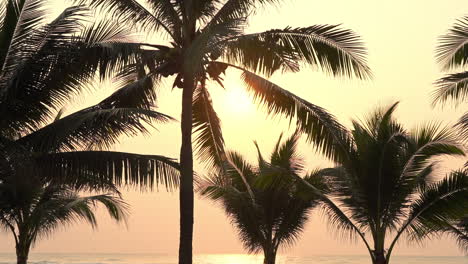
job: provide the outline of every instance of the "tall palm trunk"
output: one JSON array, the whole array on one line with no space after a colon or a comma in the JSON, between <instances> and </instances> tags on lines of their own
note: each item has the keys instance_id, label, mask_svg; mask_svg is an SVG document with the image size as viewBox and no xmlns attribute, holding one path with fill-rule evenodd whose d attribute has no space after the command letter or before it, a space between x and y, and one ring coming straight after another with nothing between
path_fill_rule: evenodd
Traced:
<instances>
[{"instance_id":1,"label":"tall palm trunk","mask_svg":"<svg viewBox=\"0 0 468 264\"><path fill-rule=\"evenodd\" d=\"M30 247L30 245L24 237L20 233L18 240L18 241L16 244L16 248L17 264L27 264Z\"/></svg>"},{"instance_id":2,"label":"tall palm trunk","mask_svg":"<svg viewBox=\"0 0 468 264\"><path fill-rule=\"evenodd\" d=\"M264 264L275 264L276 260L276 251L274 250L269 250L264 252Z\"/></svg>"},{"instance_id":3,"label":"tall palm trunk","mask_svg":"<svg viewBox=\"0 0 468 264\"><path fill-rule=\"evenodd\" d=\"M387 259L386 261L385 253L382 251L378 251L374 252L373 264L387 264Z\"/></svg>"},{"instance_id":4,"label":"tall palm trunk","mask_svg":"<svg viewBox=\"0 0 468 264\"><path fill-rule=\"evenodd\" d=\"M264 252L264 264L275 264L276 258L277 247L274 246L272 242L271 241L268 245L264 246L263 250Z\"/></svg>"},{"instance_id":5,"label":"tall palm trunk","mask_svg":"<svg viewBox=\"0 0 468 264\"><path fill-rule=\"evenodd\" d=\"M378 256L377 255L374 261L373 259L373 264L387 264L387 262L384 256L382 255Z\"/></svg>"},{"instance_id":6,"label":"tall palm trunk","mask_svg":"<svg viewBox=\"0 0 468 264\"><path fill-rule=\"evenodd\" d=\"M180 185L180 231L179 254L179 264L192 264L192 248L194 215L194 200L193 177L193 164L192 141L192 101L194 86L193 77L192 79L187 73L184 77L184 85L182 99L182 112L181 125L182 139L180 155L180 169L181 174Z\"/></svg>"}]
</instances>

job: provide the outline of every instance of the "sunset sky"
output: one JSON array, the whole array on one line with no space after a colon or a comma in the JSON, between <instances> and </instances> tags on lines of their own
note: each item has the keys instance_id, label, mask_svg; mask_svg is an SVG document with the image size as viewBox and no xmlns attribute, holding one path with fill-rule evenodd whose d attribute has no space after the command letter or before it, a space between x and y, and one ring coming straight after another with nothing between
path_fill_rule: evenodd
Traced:
<instances>
[{"instance_id":1,"label":"sunset sky","mask_svg":"<svg viewBox=\"0 0 468 264\"><path fill-rule=\"evenodd\" d=\"M402 101L395 115L409 128L425 122L436 121L451 124L467 110L466 105L460 105L456 110L452 104L442 107L431 107L431 93L434 89L433 81L444 75L434 58L438 36L446 32L458 18L468 14L467 0L396 0L392 1L374 0L286 0L282 6L265 8L251 17L248 32L256 32L276 28L308 26L316 24L339 24L356 32L362 37L369 51L368 60L374 75L373 80L363 81L334 78L322 72L306 69L294 74L276 74L271 78L274 82L307 100L327 109L346 125L350 125L350 119L362 118L374 107ZM131 214L127 226L114 224L103 212L99 220L99 228L94 231L88 225L78 224L56 233L47 240L42 241L33 252L111 252L134 253L144 252L177 255L179 230L178 192L168 193L161 187L159 192L147 193L131 190L124 191L124 196L131 205ZM236 71L227 71L226 90L216 86L210 87L215 107L222 121L227 148L236 150L255 161L256 152L252 141L257 140L264 154L268 155L281 132L288 134L295 130L288 127L288 122L279 118L267 118L264 111L250 102ZM196 199L194 253L244 253L234 229L220 207L207 200ZM363 243L349 243L338 239L327 227L325 219L318 210L312 216L300 240L286 254L303 256L326 254L344 255L351 254L367 254ZM180 143L179 122L159 126L150 137L124 138L113 150L162 155L178 158ZM462 255L451 239L427 241L424 245L408 245L402 239L395 255ZM171 79L167 83L159 88L159 111L180 119L181 89L171 90ZM313 147L302 141L300 150L311 170L318 167L331 165L314 151ZM112 91L108 88L95 94L86 95L72 104L69 110L95 103ZM12 239L9 234L1 233L0 251L11 252L14 248ZM445 165L459 166L462 161L453 161ZM196 164L196 170L203 173L203 165Z\"/></svg>"}]
</instances>

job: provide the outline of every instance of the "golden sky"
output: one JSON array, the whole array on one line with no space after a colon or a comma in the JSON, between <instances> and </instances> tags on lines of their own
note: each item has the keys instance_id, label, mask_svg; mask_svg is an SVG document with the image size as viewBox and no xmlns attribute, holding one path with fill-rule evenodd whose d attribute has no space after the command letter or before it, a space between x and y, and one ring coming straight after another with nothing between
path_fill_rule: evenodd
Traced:
<instances>
[{"instance_id":1,"label":"golden sky","mask_svg":"<svg viewBox=\"0 0 468 264\"><path fill-rule=\"evenodd\" d=\"M438 38L459 18L468 13L468 2L464 0L396 0L392 1L374 0L286 0L281 7L272 7L259 12L251 18L248 33L275 28L306 26L317 24L341 24L346 28L352 29L362 36L369 50L369 64L375 76L372 81L363 81L335 79L323 73L305 69L296 74L274 75L272 80L307 100L327 109L348 126L350 118L362 118L370 110L379 105L386 105L397 100L402 101L396 114L407 127L413 127L423 122L437 120L452 124L466 109L465 104L456 109L451 106L432 108L430 95L434 88L433 83L442 74L434 58L434 51ZM100 218L99 230L94 231L86 224L79 224L58 232L45 241L41 241L34 251L39 252L143 252L177 254L178 238L178 193L167 193L162 189L157 193L124 192L132 211L127 227L113 223L105 216ZM225 139L228 148L232 147L254 160L256 154L252 141L257 139L264 154L270 152L280 132L292 132L294 128L288 129L287 122L277 119L267 119L263 112L250 103L236 72L232 71L226 79L226 91L214 86L211 90L215 107L222 119ZM196 199L194 253L244 253L234 230L220 208L208 201ZM295 247L286 252L292 255L345 254L368 254L360 242L352 244L335 239L327 228L325 218L313 213L305 231ZM123 138L116 150L142 153L161 154L177 158L180 142L179 123L160 126L151 137ZM444 239L437 241L430 241L422 245L409 245L402 241L395 255L461 255L454 241ZM169 81L160 88L159 110L179 119L181 92L177 89L171 92ZM327 162L315 153L310 145L302 144L301 151L311 169L320 166L326 166ZM97 95L89 95L76 102L75 106L89 104L104 96L103 91ZM0 237L8 243L0 243L0 251L13 251L12 238L3 233Z\"/></svg>"}]
</instances>

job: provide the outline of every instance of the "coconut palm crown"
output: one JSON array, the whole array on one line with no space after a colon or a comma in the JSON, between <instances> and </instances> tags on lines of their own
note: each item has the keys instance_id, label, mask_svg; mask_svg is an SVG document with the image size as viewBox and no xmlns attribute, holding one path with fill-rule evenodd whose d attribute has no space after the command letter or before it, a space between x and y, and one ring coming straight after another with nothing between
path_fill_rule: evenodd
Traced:
<instances>
[{"instance_id":1,"label":"coconut palm crown","mask_svg":"<svg viewBox=\"0 0 468 264\"><path fill-rule=\"evenodd\" d=\"M366 50L358 35L337 25L320 25L292 28L274 29L256 33L245 33L248 23L248 17L254 14L258 8L280 4L281 0L190 0L186 1L158 0L139 1L135 0L76 0L82 3L87 3L103 12L109 12L127 23L132 20L137 27L148 32L155 32L168 39L166 42L150 45L158 54L146 60L151 76L172 77L174 87L182 88L182 115L181 122L182 142L180 156L181 175L180 194L180 228L179 263L187 264L192 262L193 216L193 160L192 137L193 133L198 157L210 167L221 167L224 159L224 142L219 118L212 105L209 89L217 85L223 86L223 74L229 69L239 71L246 88L255 100L271 115L280 115L296 119L300 131L307 134L310 141L315 142L328 156L333 154L332 131L336 131L340 125L322 108L312 104L266 79L276 72L298 72L305 64L335 76L344 76L364 79L370 76L370 71L366 63Z\"/></svg>"},{"instance_id":2,"label":"coconut palm crown","mask_svg":"<svg viewBox=\"0 0 468 264\"><path fill-rule=\"evenodd\" d=\"M362 122L355 121L347 139L343 138L337 144L341 146L340 159L337 167L322 170L321 174L325 177L331 193L327 195L322 193L313 186L305 182L311 192L320 196L330 220L330 225L342 234L362 239L374 263L379 264L388 264L396 243L404 236L410 241L420 241L429 235L441 234L446 226L465 216L468 210L468 176L463 173L454 173L440 180L437 179L437 158L444 156L463 156L464 153L455 133L448 128L442 128L438 125L427 125L414 130L407 130L392 117L397 103L385 109L379 109Z\"/></svg>"},{"instance_id":3,"label":"coconut palm crown","mask_svg":"<svg viewBox=\"0 0 468 264\"><path fill-rule=\"evenodd\" d=\"M293 135L282 143L280 137L272 153L269 161L264 160L262 153L258 152L258 165L252 165L241 155L235 152L227 152L227 162L224 172L208 178L200 182L200 191L202 195L220 203L238 231L239 236L244 246L250 253L264 251L264 264L275 264L277 251L281 247L293 245L299 237L308 219L309 213L317 204L313 196L307 195L305 186L298 184L292 174L304 177L304 180L323 191L324 185L321 181L321 177L315 173L306 174L304 164L297 150L298 134Z\"/></svg>"}]
</instances>

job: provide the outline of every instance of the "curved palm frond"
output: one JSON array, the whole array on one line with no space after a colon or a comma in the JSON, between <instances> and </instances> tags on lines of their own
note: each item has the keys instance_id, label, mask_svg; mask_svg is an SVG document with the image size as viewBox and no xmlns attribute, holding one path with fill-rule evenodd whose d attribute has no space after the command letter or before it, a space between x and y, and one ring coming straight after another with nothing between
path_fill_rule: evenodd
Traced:
<instances>
[{"instance_id":1,"label":"curved palm frond","mask_svg":"<svg viewBox=\"0 0 468 264\"><path fill-rule=\"evenodd\" d=\"M181 22L174 14L173 8L169 7L173 4L168 0L152 1L151 7L155 12L153 13L143 5L136 0L92 0L94 1L86 0L74 0L81 4L87 4L93 8L100 8L104 12L114 13L120 21L132 21L146 30L151 30L155 32L162 29L175 40L179 40L180 36Z\"/></svg>"},{"instance_id":2,"label":"curved palm frond","mask_svg":"<svg viewBox=\"0 0 468 264\"><path fill-rule=\"evenodd\" d=\"M36 157L36 162L41 165L41 175L47 178L74 184L82 185L87 183L81 180L81 177L89 178L93 180L88 184L96 184L94 188L101 189L103 186L101 182L106 183L110 181L118 186L122 186L126 185L152 189L162 183L169 191L177 187L179 182L179 166L177 162L170 158L157 155L144 155L120 152L102 151L76 151L74 152L64 152L52 154L43 154Z\"/></svg>"},{"instance_id":3,"label":"curved palm frond","mask_svg":"<svg viewBox=\"0 0 468 264\"><path fill-rule=\"evenodd\" d=\"M434 91L433 96L433 104L440 103L444 103L450 100L461 102L465 102L468 97L468 71L463 72L450 74L436 81L436 86L437 84L438 89Z\"/></svg>"},{"instance_id":4,"label":"curved palm frond","mask_svg":"<svg viewBox=\"0 0 468 264\"><path fill-rule=\"evenodd\" d=\"M468 65L468 16L465 17L457 21L457 23L450 29L448 33L440 37L439 44L436 50L436 57L438 61L442 66L445 71L457 66L465 67L464 66ZM461 102L465 101L468 93L468 72L464 71L465 72L453 73L448 75L436 81L436 84L438 88L433 95L433 103L444 103L449 100Z\"/></svg>"},{"instance_id":5,"label":"curved palm frond","mask_svg":"<svg viewBox=\"0 0 468 264\"><path fill-rule=\"evenodd\" d=\"M358 36L350 30L342 29L335 25L316 25L311 27L299 28L295 28L275 29L264 32L232 37L215 44L217 45L224 46L226 60L234 64L241 65L252 71L269 76L279 69L295 72L299 70L301 63L311 65L335 76L353 76L363 79L371 77L371 72L366 63L366 50L362 42Z\"/></svg>"},{"instance_id":6,"label":"curved palm frond","mask_svg":"<svg viewBox=\"0 0 468 264\"><path fill-rule=\"evenodd\" d=\"M468 218L464 217L449 228L448 232L454 235L457 240L457 242L462 251L468 252Z\"/></svg>"},{"instance_id":7,"label":"curved palm frond","mask_svg":"<svg viewBox=\"0 0 468 264\"><path fill-rule=\"evenodd\" d=\"M7 21L8 20L6 15L7 13L7 9L8 5L12 5L7 1L2 1L4 2L0 3L0 17L4 18L2 19L0 19L0 28L2 28L0 35L4 36L2 35L4 34L3 31L4 31L3 26ZM0 64L1 66L1 62Z\"/></svg>"},{"instance_id":8,"label":"curved palm frond","mask_svg":"<svg viewBox=\"0 0 468 264\"><path fill-rule=\"evenodd\" d=\"M152 14L156 14L159 19L167 28L171 30L171 35L175 42L179 42L182 37L182 21L181 19L182 15L182 11L180 7L175 3L171 2L171 0L159 0L157 1L148 1L148 4L152 10Z\"/></svg>"},{"instance_id":9,"label":"curved palm frond","mask_svg":"<svg viewBox=\"0 0 468 264\"><path fill-rule=\"evenodd\" d=\"M61 226L77 222L84 220L90 224L93 228L97 227L97 220L94 212L99 204L103 205L106 209L110 217L118 222L125 220L128 206L121 198L109 194L105 194L81 197L69 190L56 193L44 193L40 202L36 205L28 218L28 222L26 223L33 232L32 244L42 237L47 237L54 231ZM44 199L45 194L51 197L48 199Z\"/></svg>"},{"instance_id":10,"label":"curved palm frond","mask_svg":"<svg viewBox=\"0 0 468 264\"><path fill-rule=\"evenodd\" d=\"M445 226L454 219L460 219L468 213L467 201L468 193L468 178L466 172L459 172L453 173L440 181L422 188L420 197L413 201L410 207L410 212L408 218L399 229L395 238L389 248L390 254L396 242L403 232L408 232L413 239L421 239L430 234L440 231L440 226Z\"/></svg>"},{"instance_id":11,"label":"curved palm frond","mask_svg":"<svg viewBox=\"0 0 468 264\"><path fill-rule=\"evenodd\" d=\"M457 21L447 34L440 37L439 44L436 50L436 55L438 62L442 65L444 69L449 69L455 66L461 66L468 65L468 16L465 16Z\"/></svg>"},{"instance_id":12,"label":"curved palm frond","mask_svg":"<svg viewBox=\"0 0 468 264\"><path fill-rule=\"evenodd\" d=\"M210 15L210 21L204 26L203 30L213 25L225 22L226 20L230 20L248 17L247 16L251 13L255 12L255 8L258 4L262 5L279 3L282 0L228 0L223 3L217 0L212 1L220 6L217 11L211 10Z\"/></svg>"},{"instance_id":13,"label":"curved palm frond","mask_svg":"<svg viewBox=\"0 0 468 264\"><path fill-rule=\"evenodd\" d=\"M38 151L49 151L53 152L61 150L96 149L108 149L117 142L121 135L134 136L140 133L149 133L146 126L150 126L155 122L166 122L172 119L161 113L149 110L132 108L114 108L108 109L88 108L63 118L20 139L19 142Z\"/></svg>"},{"instance_id":14,"label":"curved palm frond","mask_svg":"<svg viewBox=\"0 0 468 264\"><path fill-rule=\"evenodd\" d=\"M60 119L18 140L23 145L30 147L36 151L48 152L62 150L70 150L96 148L108 148L117 141L121 135L134 135L138 133L147 133L146 125L151 125L155 122L166 122L174 119L156 111L149 110L153 103L155 95L152 87L152 81L150 77L144 77L138 81L125 86L115 92L110 96L96 105L87 108Z\"/></svg>"},{"instance_id":15,"label":"curved palm frond","mask_svg":"<svg viewBox=\"0 0 468 264\"><path fill-rule=\"evenodd\" d=\"M467 139L468 137L468 113L466 113L461 117L456 125L456 127L459 127L461 136L465 139Z\"/></svg>"},{"instance_id":16,"label":"curved palm frond","mask_svg":"<svg viewBox=\"0 0 468 264\"><path fill-rule=\"evenodd\" d=\"M0 65L2 72L6 70L10 70L16 62L12 55L28 47L28 42L31 35L34 35L34 29L43 23L46 14L43 6L45 2L38 0L18 0L20 1L12 0L8 0L6 4L5 16L3 22L3 27L1 28L0 49Z\"/></svg>"},{"instance_id":17,"label":"curved palm frond","mask_svg":"<svg viewBox=\"0 0 468 264\"><path fill-rule=\"evenodd\" d=\"M198 157L203 161L211 168L215 167L220 168L222 167L225 159L224 146L224 139L222 133L220 120L213 107L210 95L206 87L200 85L195 90L193 98L193 125L194 129L192 133L196 134L195 141Z\"/></svg>"}]
</instances>

